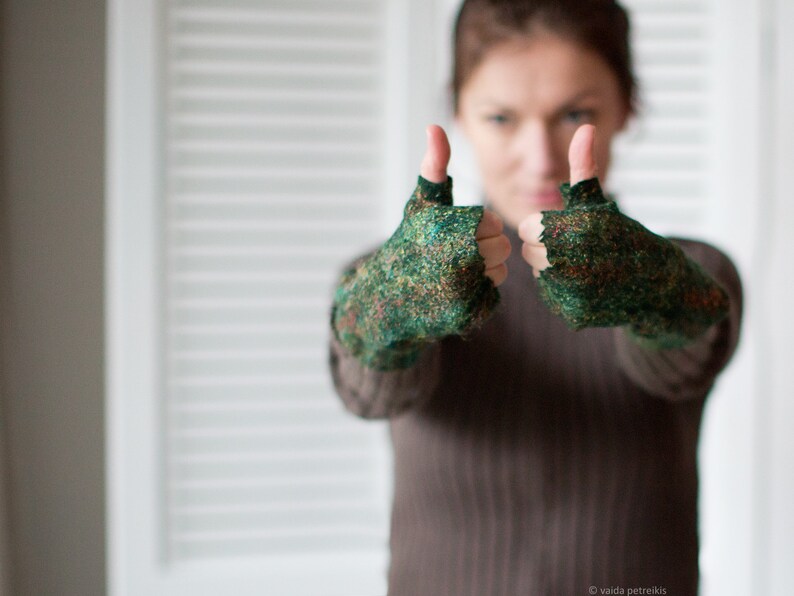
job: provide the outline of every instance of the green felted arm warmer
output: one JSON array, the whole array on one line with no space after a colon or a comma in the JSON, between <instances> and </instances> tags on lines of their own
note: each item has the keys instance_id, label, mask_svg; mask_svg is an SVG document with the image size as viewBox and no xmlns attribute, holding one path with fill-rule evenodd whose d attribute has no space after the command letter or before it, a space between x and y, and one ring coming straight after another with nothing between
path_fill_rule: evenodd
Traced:
<instances>
[{"instance_id":1,"label":"green felted arm warmer","mask_svg":"<svg viewBox=\"0 0 794 596\"><path fill-rule=\"evenodd\" d=\"M498 302L499 295L491 280L484 275L485 266L475 238L475 233L483 214L482 207L456 207L452 205L452 180L436 185L420 177L415 191L405 207L403 220L391 238L367 259L344 273L336 291L332 311L332 324L339 342L366 366L380 371L411 367L427 343L449 335L462 335L483 323Z\"/></svg>"},{"instance_id":2,"label":"green felted arm warmer","mask_svg":"<svg viewBox=\"0 0 794 596\"><path fill-rule=\"evenodd\" d=\"M687 257L677 245L651 232L636 221L622 214L614 202L605 197L596 177L571 186L565 184L561 187L564 203L563 211L543 211L544 232L541 237L551 266L540 273L539 282L545 302L574 329L590 327L626 326L634 339L644 346L661 349L680 347L690 342L727 314L728 300L726 292L696 263Z\"/></svg>"}]
</instances>

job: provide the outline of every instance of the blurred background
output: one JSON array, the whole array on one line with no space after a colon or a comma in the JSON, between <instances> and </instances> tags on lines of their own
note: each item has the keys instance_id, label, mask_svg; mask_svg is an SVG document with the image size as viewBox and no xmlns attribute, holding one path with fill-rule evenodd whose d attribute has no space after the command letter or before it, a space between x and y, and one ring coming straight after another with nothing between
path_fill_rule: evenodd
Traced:
<instances>
[{"instance_id":1,"label":"blurred background","mask_svg":"<svg viewBox=\"0 0 794 596\"><path fill-rule=\"evenodd\" d=\"M0 520L0 595L159 595L376 596L385 594L391 459L385 424L359 421L343 411L331 389L326 364L330 296L344 262L388 236L418 175L426 123L439 122L451 130L456 201L472 204L481 200L474 165L447 107L450 26L459 0L0 0ZM791 594L794 578L794 377L790 361L794 203L787 193L794 146L794 40L784 34L794 23L794 5L784 0L629 0L644 112L618 145L610 183L624 209L659 233L703 237L728 252L740 269L747 293L741 348L709 399L701 445L702 594L706 595Z\"/></svg>"}]
</instances>

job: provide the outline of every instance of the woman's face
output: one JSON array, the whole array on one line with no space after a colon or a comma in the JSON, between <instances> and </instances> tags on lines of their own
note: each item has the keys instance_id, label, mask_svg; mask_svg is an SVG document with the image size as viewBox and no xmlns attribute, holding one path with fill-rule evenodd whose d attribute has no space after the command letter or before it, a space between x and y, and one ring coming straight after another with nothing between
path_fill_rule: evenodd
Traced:
<instances>
[{"instance_id":1,"label":"woman's face","mask_svg":"<svg viewBox=\"0 0 794 596\"><path fill-rule=\"evenodd\" d=\"M514 229L527 216L537 211L563 208L558 186L569 179L568 148L573 134L580 125L588 123L596 125L595 159L599 169L599 177L603 182L609 166L610 147L613 136L624 127L627 111L615 74L599 55L552 34L539 33L525 40L507 41L491 49L460 90L458 105L457 121L475 150L488 203Z\"/></svg>"}]
</instances>

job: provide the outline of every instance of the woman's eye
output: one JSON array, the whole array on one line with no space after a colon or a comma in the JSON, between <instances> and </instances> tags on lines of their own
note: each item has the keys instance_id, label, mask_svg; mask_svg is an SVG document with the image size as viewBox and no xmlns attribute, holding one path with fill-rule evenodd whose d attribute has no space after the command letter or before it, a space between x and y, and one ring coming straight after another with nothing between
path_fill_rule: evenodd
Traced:
<instances>
[{"instance_id":1,"label":"woman's eye","mask_svg":"<svg viewBox=\"0 0 794 596\"><path fill-rule=\"evenodd\" d=\"M594 117L594 112L591 110L587 110L584 109L580 110L572 110L568 111L565 115L565 120L572 123L576 124L580 124L589 123L593 121Z\"/></svg>"},{"instance_id":2,"label":"woman's eye","mask_svg":"<svg viewBox=\"0 0 794 596\"><path fill-rule=\"evenodd\" d=\"M508 124L510 120L508 116L503 114L494 114L486 116L486 120L491 123L496 125L501 126Z\"/></svg>"}]
</instances>

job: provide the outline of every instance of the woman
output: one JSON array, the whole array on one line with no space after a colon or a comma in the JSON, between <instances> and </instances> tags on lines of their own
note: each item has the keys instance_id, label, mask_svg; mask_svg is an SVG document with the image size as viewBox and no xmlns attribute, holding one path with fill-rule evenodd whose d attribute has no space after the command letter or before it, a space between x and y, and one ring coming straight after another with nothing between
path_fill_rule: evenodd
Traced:
<instances>
[{"instance_id":1,"label":"woman","mask_svg":"<svg viewBox=\"0 0 794 596\"><path fill-rule=\"evenodd\" d=\"M696 594L698 585L697 489L696 453L700 420L706 395L736 346L741 315L741 287L734 267L720 251L697 241L661 239L624 215L601 192L596 176L606 179L611 142L632 114L636 92L628 47L628 22L624 10L611 0L466 0L458 17L455 35L454 103L457 121L475 149L489 209L451 207L451 184L445 173L450 150L442 130L431 126L419 184L398 230L378 251L357 261L342 277L334 300L331 363L336 388L349 410L365 418L389 418L396 462L388 593L398 595L594 594L618 587L629 593Z\"/></svg>"}]
</instances>

